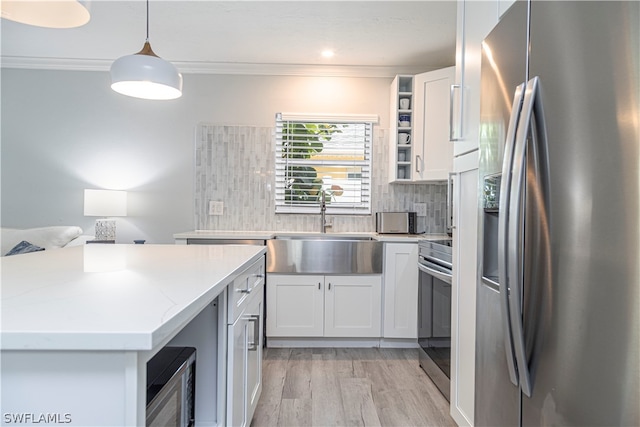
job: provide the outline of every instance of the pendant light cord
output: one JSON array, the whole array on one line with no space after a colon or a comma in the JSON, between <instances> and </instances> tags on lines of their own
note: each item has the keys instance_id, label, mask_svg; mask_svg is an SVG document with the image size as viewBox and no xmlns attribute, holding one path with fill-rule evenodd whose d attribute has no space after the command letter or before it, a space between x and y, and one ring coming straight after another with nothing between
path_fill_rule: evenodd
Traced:
<instances>
[{"instance_id":1,"label":"pendant light cord","mask_svg":"<svg viewBox=\"0 0 640 427\"><path fill-rule=\"evenodd\" d=\"M148 43L149 37L149 0L146 0L146 40Z\"/></svg>"},{"instance_id":2,"label":"pendant light cord","mask_svg":"<svg viewBox=\"0 0 640 427\"><path fill-rule=\"evenodd\" d=\"M145 43L141 51L136 54L140 54L154 56L158 57L157 56L153 51L150 44L149 39L149 0L146 0L146 36Z\"/></svg>"}]
</instances>

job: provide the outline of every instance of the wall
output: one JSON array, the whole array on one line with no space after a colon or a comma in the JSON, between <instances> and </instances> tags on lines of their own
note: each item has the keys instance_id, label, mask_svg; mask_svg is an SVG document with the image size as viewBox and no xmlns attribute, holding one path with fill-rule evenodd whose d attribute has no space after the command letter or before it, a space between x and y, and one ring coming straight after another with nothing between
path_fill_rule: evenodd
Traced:
<instances>
[{"instance_id":1,"label":"wall","mask_svg":"<svg viewBox=\"0 0 640 427\"><path fill-rule=\"evenodd\" d=\"M92 235L94 218L83 217L83 188L107 188L129 190L129 216L118 219L118 242L130 242L134 239L144 239L153 243L171 243L173 233L195 229L194 184L195 133L198 123L264 127L273 127L275 112L347 113L379 114L381 129L388 128L390 78L337 78L278 76L184 75L184 96L174 101L156 102L129 98L110 91L109 72L1 69L1 209L0 224L5 227L28 227L69 224L79 225Z\"/></svg>"},{"instance_id":2,"label":"wall","mask_svg":"<svg viewBox=\"0 0 640 427\"><path fill-rule=\"evenodd\" d=\"M320 231L320 215L275 214L274 190L275 184L274 172L275 164L273 127L224 126L203 124L198 126L196 141L196 173L195 204L196 229L232 230L241 228L259 230ZM446 185L388 185L388 130L374 126L371 197L372 212L381 211L411 211L415 202L427 203L427 217L418 217L418 231L441 234L445 228ZM333 224L330 232L364 232L375 231L374 215L328 215ZM211 199L224 202L224 213L220 216L208 216L208 203ZM238 194L249 195L238 198Z\"/></svg>"}]
</instances>

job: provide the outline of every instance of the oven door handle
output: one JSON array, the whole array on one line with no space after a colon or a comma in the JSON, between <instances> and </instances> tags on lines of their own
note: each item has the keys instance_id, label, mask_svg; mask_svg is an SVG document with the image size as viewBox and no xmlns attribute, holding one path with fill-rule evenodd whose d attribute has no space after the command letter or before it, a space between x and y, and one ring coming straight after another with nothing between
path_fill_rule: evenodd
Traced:
<instances>
[{"instance_id":1,"label":"oven door handle","mask_svg":"<svg viewBox=\"0 0 640 427\"><path fill-rule=\"evenodd\" d=\"M419 263L418 266L419 270L425 273L433 276L436 278L441 280L446 283L451 284L452 282L452 274L446 274L431 268Z\"/></svg>"}]
</instances>

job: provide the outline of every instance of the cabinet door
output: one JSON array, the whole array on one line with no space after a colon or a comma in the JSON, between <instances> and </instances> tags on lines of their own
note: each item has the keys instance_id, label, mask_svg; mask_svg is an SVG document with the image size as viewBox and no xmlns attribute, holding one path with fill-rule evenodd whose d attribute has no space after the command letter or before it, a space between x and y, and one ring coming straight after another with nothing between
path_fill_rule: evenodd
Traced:
<instances>
[{"instance_id":1,"label":"cabinet door","mask_svg":"<svg viewBox=\"0 0 640 427\"><path fill-rule=\"evenodd\" d=\"M246 317L248 322L247 339L247 420L250 424L262 390L262 355L263 339L262 335L263 325L263 308L264 304L263 291L263 287L254 288L254 296L249 306L246 311Z\"/></svg>"},{"instance_id":2,"label":"cabinet door","mask_svg":"<svg viewBox=\"0 0 640 427\"><path fill-rule=\"evenodd\" d=\"M456 158L454 166L456 174L456 184L454 197L453 262L453 273L451 315L452 324L451 339L452 362L451 369L451 414L458 425L474 425L475 337L476 289L477 277L477 242L479 206L478 197L479 192L478 175L478 151Z\"/></svg>"},{"instance_id":3,"label":"cabinet door","mask_svg":"<svg viewBox=\"0 0 640 427\"><path fill-rule=\"evenodd\" d=\"M418 259L418 245L414 243L385 243L384 274L384 314L383 337L388 338L406 338L417 339L417 311L418 277L417 263Z\"/></svg>"},{"instance_id":4,"label":"cabinet door","mask_svg":"<svg viewBox=\"0 0 640 427\"><path fill-rule=\"evenodd\" d=\"M498 22L498 0L484 1L466 1L462 0L458 2L456 58L456 87L454 91L453 125L454 143L454 157L478 149L479 139L480 93L480 81L482 41Z\"/></svg>"},{"instance_id":5,"label":"cabinet door","mask_svg":"<svg viewBox=\"0 0 640 427\"><path fill-rule=\"evenodd\" d=\"M267 280L267 337L323 337L324 299L324 276L308 275L279 275L269 274Z\"/></svg>"},{"instance_id":6,"label":"cabinet door","mask_svg":"<svg viewBox=\"0 0 640 427\"><path fill-rule=\"evenodd\" d=\"M414 157L414 181L446 181L453 166L453 149L450 139L450 89L454 79L455 67L447 68L416 75L414 81L415 102L414 109L416 119L414 129L415 152Z\"/></svg>"},{"instance_id":7,"label":"cabinet door","mask_svg":"<svg viewBox=\"0 0 640 427\"><path fill-rule=\"evenodd\" d=\"M242 314L234 324L228 326L228 354L227 377L227 425L234 426L245 426L247 423L247 366L246 362L247 350L247 340L249 323Z\"/></svg>"},{"instance_id":8,"label":"cabinet door","mask_svg":"<svg viewBox=\"0 0 640 427\"><path fill-rule=\"evenodd\" d=\"M381 337L381 276L371 275L373 276L325 276L325 323L324 337Z\"/></svg>"}]
</instances>

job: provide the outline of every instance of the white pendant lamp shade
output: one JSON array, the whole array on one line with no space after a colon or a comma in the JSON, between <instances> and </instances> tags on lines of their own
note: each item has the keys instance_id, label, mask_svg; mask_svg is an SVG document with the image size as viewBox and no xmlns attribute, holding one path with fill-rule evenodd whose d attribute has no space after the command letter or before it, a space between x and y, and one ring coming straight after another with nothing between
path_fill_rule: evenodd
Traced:
<instances>
[{"instance_id":1,"label":"white pendant lamp shade","mask_svg":"<svg viewBox=\"0 0 640 427\"><path fill-rule=\"evenodd\" d=\"M174 65L157 56L151 48L149 41L149 0L146 0L146 38L145 43L141 51L135 54L122 57L113 62L110 70L112 83L111 87L114 91L128 96L152 100L167 100L179 98L182 94L182 76Z\"/></svg>"},{"instance_id":2,"label":"white pendant lamp shade","mask_svg":"<svg viewBox=\"0 0 640 427\"><path fill-rule=\"evenodd\" d=\"M46 0L42 1L26 0L1 0L1 17L12 21L35 26L51 28L72 28L81 26L87 23L90 19L90 14L88 8L88 4L84 4L76 0Z\"/></svg>"},{"instance_id":3,"label":"white pendant lamp shade","mask_svg":"<svg viewBox=\"0 0 640 427\"><path fill-rule=\"evenodd\" d=\"M111 67L111 88L121 94L133 97L154 100L167 100L179 98L182 94L182 76L174 65L155 55L151 49L149 42L145 42L143 49L136 54L124 56L114 61Z\"/></svg>"}]
</instances>

